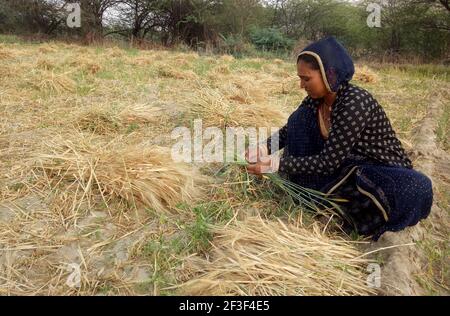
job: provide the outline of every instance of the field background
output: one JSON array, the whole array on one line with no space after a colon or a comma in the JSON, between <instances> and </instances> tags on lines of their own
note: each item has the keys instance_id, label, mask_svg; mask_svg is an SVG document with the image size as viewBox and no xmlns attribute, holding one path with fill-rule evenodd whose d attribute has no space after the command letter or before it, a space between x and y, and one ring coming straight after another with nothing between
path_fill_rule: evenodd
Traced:
<instances>
[{"instance_id":1,"label":"field background","mask_svg":"<svg viewBox=\"0 0 450 316\"><path fill-rule=\"evenodd\" d=\"M37 44L20 42L9 36L1 36L0 42L0 294L170 295L177 294L365 294L398 293L395 288L374 291L365 287L365 262L350 261L367 251L368 244L357 236L345 236L334 230L332 222L323 221L293 205L281 193L271 190L268 182L251 178L249 184L242 170L232 169L218 175L220 164L175 165L165 150L174 143L169 134L177 126L191 127L194 118L202 118L205 126L280 126L306 95L300 90L294 62L275 58L237 58L227 55L212 55L170 50L141 50L108 45L90 46L52 42ZM450 67L441 65L413 64L366 63L358 63L354 83L369 90L384 108L405 148L418 168L427 155L416 148L422 124L427 117L435 123L427 139L437 145L436 152L431 158L435 198L434 212L439 207L439 217L431 216L420 224L424 236L412 242L417 258L410 258L419 268L412 276L415 294L449 294L449 259L450 149ZM259 263L254 251L258 245L259 254L279 248L283 241L273 241L280 231L291 231L299 236L315 238L302 240L312 254L290 263L280 254ZM73 262L81 268L80 287L71 287L66 284ZM364 257L389 268L382 251ZM222 262L220 256L237 257L238 263ZM277 264L294 267L276 274ZM359 280L360 287L354 288L349 284L353 278ZM335 254L339 245L348 258ZM267 236L256 228L265 226ZM152 192L146 200L141 192ZM336 270L345 275L337 278ZM234 248L233 239L241 248ZM154 172L146 178L145 171ZM252 240L252 233L260 239ZM229 288L220 284L231 283Z\"/></svg>"}]
</instances>

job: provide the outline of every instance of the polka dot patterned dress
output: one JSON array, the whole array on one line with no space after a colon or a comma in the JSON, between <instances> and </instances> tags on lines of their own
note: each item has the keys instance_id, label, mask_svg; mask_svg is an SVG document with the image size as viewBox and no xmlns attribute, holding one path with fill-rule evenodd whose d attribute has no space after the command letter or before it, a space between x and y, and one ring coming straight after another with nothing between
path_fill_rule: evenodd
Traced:
<instances>
[{"instance_id":1,"label":"polka dot patterned dress","mask_svg":"<svg viewBox=\"0 0 450 316\"><path fill-rule=\"evenodd\" d=\"M339 91L333 106L331 116L331 127L323 148L318 154L304 157L296 157L292 155L283 156L280 161L280 172L291 174L331 174L338 170L343 161L350 155L363 156L390 166L412 168L412 164L396 135L386 114L382 108L369 92L352 84L348 84ZM316 114L320 101L307 97L300 106L311 108ZM287 124L279 132L278 137L280 150L287 144ZM267 143L270 151L273 138L269 138Z\"/></svg>"}]
</instances>

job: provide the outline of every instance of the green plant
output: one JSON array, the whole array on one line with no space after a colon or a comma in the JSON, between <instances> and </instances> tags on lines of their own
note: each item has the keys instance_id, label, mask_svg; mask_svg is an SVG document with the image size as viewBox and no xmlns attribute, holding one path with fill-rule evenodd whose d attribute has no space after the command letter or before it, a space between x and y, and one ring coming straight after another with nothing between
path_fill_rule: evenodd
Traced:
<instances>
[{"instance_id":1,"label":"green plant","mask_svg":"<svg viewBox=\"0 0 450 316\"><path fill-rule=\"evenodd\" d=\"M323 212L333 213L337 212L337 215L341 216L355 227L352 219L343 212L341 208L336 202L348 202L348 200L331 195L315 190L301 186L282 177L277 173L262 174L263 178L268 180L276 187L289 196L295 201L299 203L299 205L307 210L318 213L325 213ZM234 160L236 161L227 165L226 164L225 169L231 165L237 165L246 168L249 162L237 159ZM247 182L249 182L249 177L247 171Z\"/></svg>"},{"instance_id":2,"label":"green plant","mask_svg":"<svg viewBox=\"0 0 450 316\"><path fill-rule=\"evenodd\" d=\"M127 128L127 134L129 134L133 132L138 129L139 129L139 124L135 123L131 123Z\"/></svg>"},{"instance_id":3,"label":"green plant","mask_svg":"<svg viewBox=\"0 0 450 316\"><path fill-rule=\"evenodd\" d=\"M256 46L259 49L265 50L269 50L290 49L293 44L292 40L284 36L278 29L272 28L252 28L250 32L250 37L252 44Z\"/></svg>"},{"instance_id":4,"label":"green plant","mask_svg":"<svg viewBox=\"0 0 450 316\"><path fill-rule=\"evenodd\" d=\"M219 34L221 40L219 52L222 53L230 54L236 57L241 57L245 55L253 55L255 52L255 48L242 37L243 36L230 34L231 35L225 35Z\"/></svg>"},{"instance_id":5,"label":"green plant","mask_svg":"<svg viewBox=\"0 0 450 316\"><path fill-rule=\"evenodd\" d=\"M208 248L212 238L212 234L209 228L211 221L211 215L201 207L197 207L193 209L196 214L196 219L194 223L187 227L187 231L190 238L188 248L192 249L196 252L202 251Z\"/></svg>"}]
</instances>

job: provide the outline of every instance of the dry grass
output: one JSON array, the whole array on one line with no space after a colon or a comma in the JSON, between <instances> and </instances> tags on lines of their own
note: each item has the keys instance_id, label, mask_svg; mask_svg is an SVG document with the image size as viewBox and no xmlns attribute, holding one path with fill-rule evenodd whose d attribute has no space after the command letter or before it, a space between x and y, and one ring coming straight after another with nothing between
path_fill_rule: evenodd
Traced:
<instances>
[{"instance_id":1,"label":"dry grass","mask_svg":"<svg viewBox=\"0 0 450 316\"><path fill-rule=\"evenodd\" d=\"M367 293L363 285L366 278L359 268L364 262L354 258L360 255L352 245L331 234L330 228L324 234L308 227L300 227L247 217L259 214L288 217L299 210L267 194L269 187L256 181L249 185L244 176L214 184L214 193L203 194L203 175L218 166L204 166L201 173L191 166L173 163L167 148L155 147L152 143L170 147L170 131L177 126L190 126L192 116L202 118L205 126L280 126L286 122L286 115L295 109L305 94L299 91L294 66L280 60L234 59L231 55L214 58L168 51L128 51L118 48L102 48L53 43L38 45L0 44L0 69L4 74L0 79L4 91L0 95L0 258L0 293L5 295L158 294L158 270L161 264L178 277L184 274L173 261L165 261L163 251L172 259L171 242L147 258L148 244L170 236L183 235L196 217L197 195L201 205L211 205L201 216L213 213L214 248L204 254L211 260L198 257L189 262L191 270L185 269L196 284L181 287L189 294L231 293L358 294ZM431 86L447 90L448 84L442 81L411 77L408 72L387 71L373 67L381 80L370 83L370 90L385 107L401 138L409 141L407 131L423 117ZM70 273L67 264L80 263L82 275L80 288L67 287L66 281ZM243 221L223 227L218 220L230 214ZM255 224L265 228L264 236ZM308 224L317 220L304 218ZM288 247L286 239L296 247ZM230 282L218 282L228 277Z\"/></svg>"},{"instance_id":2,"label":"dry grass","mask_svg":"<svg viewBox=\"0 0 450 316\"><path fill-rule=\"evenodd\" d=\"M204 126L229 127L239 126L246 127L266 127L279 126L285 120L285 116L281 111L271 107L260 104L250 104L243 99L237 96L232 96L231 100L227 100L219 91L212 89L204 89L197 91L198 95L195 102L192 106L191 110L194 115L202 118Z\"/></svg>"},{"instance_id":3,"label":"dry grass","mask_svg":"<svg viewBox=\"0 0 450 316\"><path fill-rule=\"evenodd\" d=\"M231 71L228 65L224 64L216 66L213 70L214 73L213 76L229 75L231 72Z\"/></svg>"},{"instance_id":4,"label":"dry grass","mask_svg":"<svg viewBox=\"0 0 450 316\"><path fill-rule=\"evenodd\" d=\"M229 55L222 55L220 58L221 61L224 62L231 62L235 60L235 58L233 56Z\"/></svg>"},{"instance_id":5,"label":"dry grass","mask_svg":"<svg viewBox=\"0 0 450 316\"><path fill-rule=\"evenodd\" d=\"M111 47L106 50L106 55L110 57L117 58L123 57L125 54L124 50L117 47Z\"/></svg>"},{"instance_id":6,"label":"dry grass","mask_svg":"<svg viewBox=\"0 0 450 316\"><path fill-rule=\"evenodd\" d=\"M85 55L78 56L77 58L71 60L69 64L70 66L75 67L88 74L96 75L94 74L96 74L102 69L100 64L95 61L95 57L91 55L87 54L83 54Z\"/></svg>"},{"instance_id":7,"label":"dry grass","mask_svg":"<svg viewBox=\"0 0 450 316\"><path fill-rule=\"evenodd\" d=\"M168 65L163 65L165 66L160 66L157 71L158 75L158 76L166 78L172 78L182 80L194 80L198 79L197 75L194 72L190 71L186 71L178 70Z\"/></svg>"},{"instance_id":8,"label":"dry grass","mask_svg":"<svg viewBox=\"0 0 450 316\"><path fill-rule=\"evenodd\" d=\"M37 89L42 92L48 93L48 92L52 93L61 94L65 91L68 92L74 92L76 88L76 83L69 77L67 73L58 74L53 71L42 70L40 71L35 71L32 75L30 79L28 79L29 84L30 84Z\"/></svg>"},{"instance_id":9,"label":"dry grass","mask_svg":"<svg viewBox=\"0 0 450 316\"><path fill-rule=\"evenodd\" d=\"M85 131L102 135L110 135L114 133L118 132L121 123L112 113L103 107L90 107L92 108L85 109L78 115L75 121L77 127Z\"/></svg>"},{"instance_id":10,"label":"dry grass","mask_svg":"<svg viewBox=\"0 0 450 316\"><path fill-rule=\"evenodd\" d=\"M356 66L355 69L355 73L353 77L353 80L355 80L366 83L375 83L379 80L379 76L371 69L364 65L362 66Z\"/></svg>"},{"instance_id":11,"label":"dry grass","mask_svg":"<svg viewBox=\"0 0 450 316\"><path fill-rule=\"evenodd\" d=\"M8 210L14 218L6 223L0 220L0 241L2 251L0 255L0 295L94 295L99 293L112 294L119 293L129 295L135 293L134 284L140 278L136 274L146 263L126 259L127 251L125 247L134 245L131 241L138 243L145 237L143 226L124 218L109 219L105 224L106 217L100 214L77 218L72 224L62 228L60 224L62 213L57 213L55 207L47 208L46 204L42 203L37 195L29 195L25 203L19 200L9 206ZM79 264L81 275L79 287L70 287L66 282L70 279L70 275L74 270L69 268L75 264ZM59 196L54 202L68 206L67 201L72 199L71 192L67 191ZM146 234L154 234L154 228L146 227ZM105 260L112 252L115 260ZM130 270L127 274L121 270L125 267ZM102 231L100 239L95 234Z\"/></svg>"},{"instance_id":12,"label":"dry grass","mask_svg":"<svg viewBox=\"0 0 450 316\"><path fill-rule=\"evenodd\" d=\"M124 108L124 109L117 113L106 106L108 105L99 105L87 107L76 113L74 121L75 122L74 127L81 129L81 130L100 135L113 135L118 133L126 126L130 124L162 124L167 119L164 115L163 110L159 107L148 104L134 104Z\"/></svg>"},{"instance_id":13,"label":"dry grass","mask_svg":"<svg viewBox=\"0 0 450 316\"><path fill-rule=\"evenodd\" d=\"M0 44L0 60L3 59L8 59L12 57L12 53L7 49L3 47Z\"/></svg>"},{"instance_id":14,"label":"dry grass","mask_svg":"<svg viewBox=\"0 0 450 316\"><path fill-rule=\"evenodd\" d=\"M152 123L161 122L162 110L160 107L154 106L147 104L137 104L126 107L119 114L120 119L124 122L131 123L147 123L154 122Z\"/></svg>"},{"instance_id":15,"label":"dry grass","mask_svg":"<svg viewBox=\"0 0 450 316\"><path fill-rule=\"evenodd\" d=\"M149 148L144 145L130 146L120 146L120 140L113 144L104 145L96 143L92 143L87 139L80 138L75 141L48 144L52 153L37 155L36 166L37 170L43 170L44 173L39 179L48 183L54 188L63 182L66 188L72 187L83 193L77 206L84 202L85 197L90 201L99 196L107 206L115 199L120 199L132 206L142 205L160 212L171 212L176 205L182 202L189 203L201 194L198 184L205 179L189 165L172 162L169 149L154 147Z\"/></svg>"},{"instance_id":16,"label":"dry grass","mask_svg":"<svg viewBox=\"0 0 450 316\"><path fill-rule=\"evenodd\" d=\"M156 60L155 60L154 56L144 55L146 56L133 57L129 57L126 61L132 65L141 66L148 66L154 64Z\"/></svg>"},{"instance_id":17,"label":"dry grass","mask_svg":"<svg viewBox=\"0 0 450 316\"><path fill-rule=\"evenodd\" d=\"M216 236L212 242L212 249L206 258L198 256L186 258L185 266L191 275L189 280L180 286L181 293L192 295L366 295L374 292L365 284L364 269L369 260L361 258L362 254L349 242L342 239L331 239L323 234L317 227L311 230L284 224L281 220L277 222L264 220L259 217L250 217L243 221L223 227L214 227L214 232Z\"/></svg>"},{"instance_id":18,"label":"dry grass","mask_svg":"<svg viewBox=\"0 0 450 316\"><path fill-rule=\"evenodd\" d=\"M54 44L50 43L46 43L41 45L40 46L38 49L39 52L45 54L54 53L58 52L58 47Z\"/></svg>"},{"instance_id":19,"label":"dry grass","mask_svg":"<svg viewBox=\"0 0 450 316\"><path fill-rule=\"evenodd\" d=\"M55 66L48 58L44 58L40 57L37 62L36 65L38 68L46 70L51 70L55 68Z\"/></svg>"}]
</instances>

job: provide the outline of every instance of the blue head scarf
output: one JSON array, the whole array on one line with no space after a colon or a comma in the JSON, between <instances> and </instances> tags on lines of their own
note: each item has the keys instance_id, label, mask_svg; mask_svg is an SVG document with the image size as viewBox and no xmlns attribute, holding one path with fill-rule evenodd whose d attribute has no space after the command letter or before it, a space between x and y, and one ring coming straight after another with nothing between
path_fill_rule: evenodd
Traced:
<instances>
[{"instance_id":1,"label":"blue head scarf","mask_svg":"<svg viewBox=\"0 0 450 316\"><path fill-rule=\"evenodd\" d=\"M354 73L354 65L350 56L344 47L333 37L329 36L309 45L300 52L298 56L299 57L304 54L307 54L315 57L319 65L323 80L329 92L337 92L341 86L345 85L351 80Z\"/></svg>"}]
</instances>

